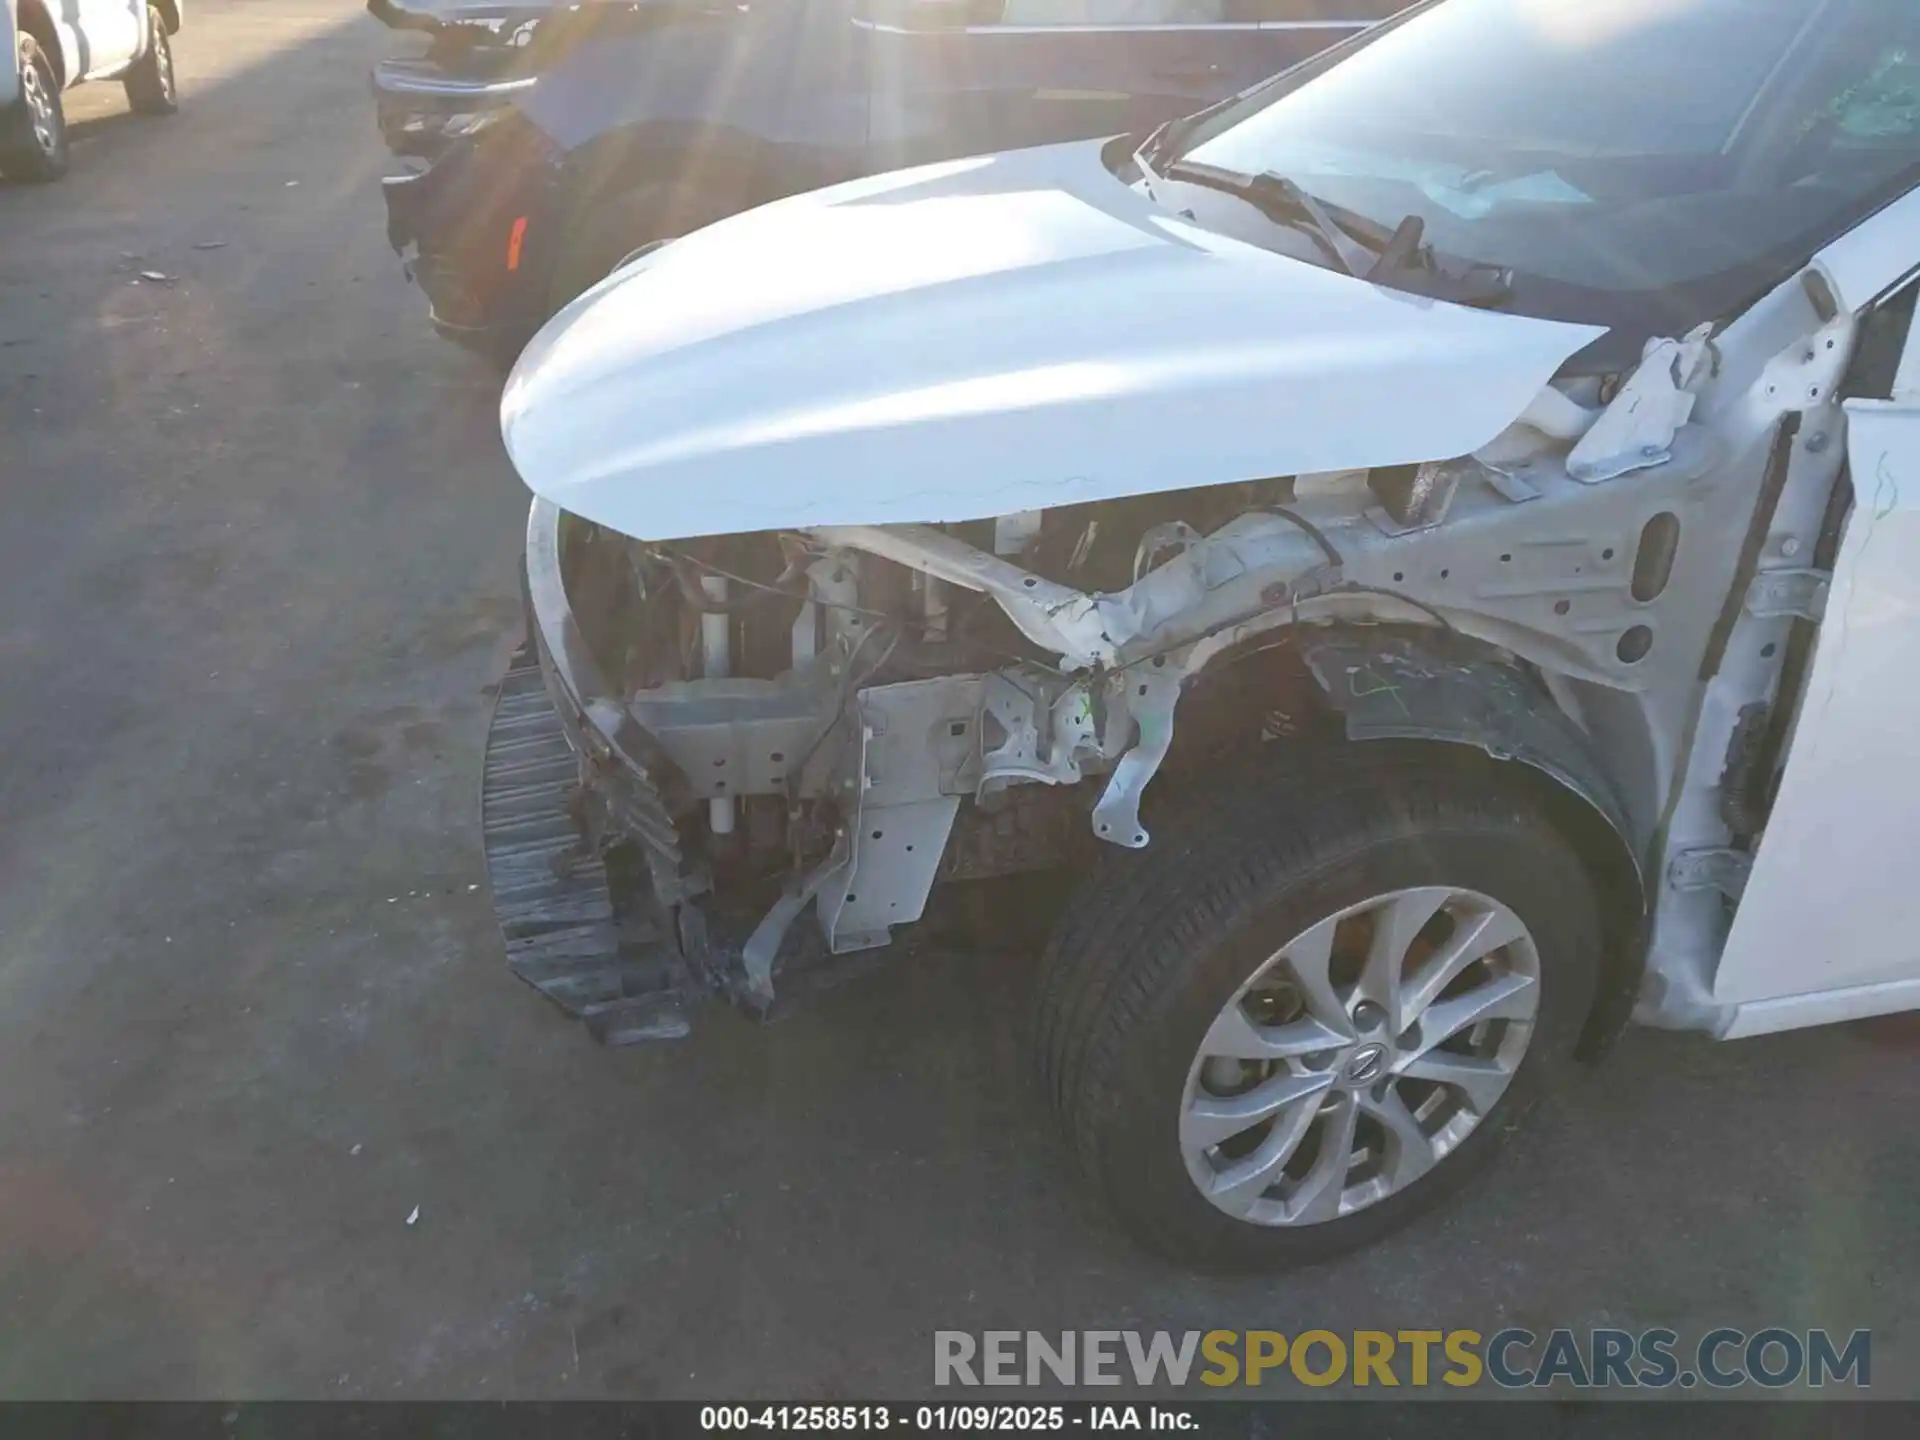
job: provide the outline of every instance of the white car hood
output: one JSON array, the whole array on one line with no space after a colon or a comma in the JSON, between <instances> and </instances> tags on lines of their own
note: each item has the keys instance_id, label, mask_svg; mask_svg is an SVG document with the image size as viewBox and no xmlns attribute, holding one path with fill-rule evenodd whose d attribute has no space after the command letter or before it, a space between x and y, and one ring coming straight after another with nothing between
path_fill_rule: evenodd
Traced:
<instances>
[{"instance_id":1,"label":"white car hood","mask_svg":"<svg viewBox=\"0 0 1920 1440\"><path fill-rule=\"evenodd\" d=\"M637 538L658 540L799 526L950 522L1199 485L1453 457L1478 448L1511 423L1565 360L1603 332L1588 327L1503 315L1410 297L1209 232L1162 209L1115 179L1094 141L953 162L862 180L750 210L673 243L613 275L554 317L523 352L502 396L502 430L509 456L532 491L565 509Z\"/></svg>"}]
</instances>

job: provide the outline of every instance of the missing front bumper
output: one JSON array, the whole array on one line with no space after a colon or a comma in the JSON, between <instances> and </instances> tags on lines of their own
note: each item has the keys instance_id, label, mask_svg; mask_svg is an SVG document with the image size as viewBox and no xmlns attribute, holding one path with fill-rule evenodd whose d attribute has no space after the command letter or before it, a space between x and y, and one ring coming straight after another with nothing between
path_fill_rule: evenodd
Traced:
<instances>
[{"instance_id":1,"label":"missing front bumper","mask_svg":"<svg viewBox=\"0 0 1920 1440\"><path fill-rule=\"evenodd\" d=\"M534 647L523 646L501 683L487 742L482 801L483 835L490 886L510 970L586 1025L598 1041L615 1046L679 1038L688 1034L689 979L666 916L623 892L617 905L605 860L581 816L580 762L551 698Z\"/></svg>"}]
</instances>

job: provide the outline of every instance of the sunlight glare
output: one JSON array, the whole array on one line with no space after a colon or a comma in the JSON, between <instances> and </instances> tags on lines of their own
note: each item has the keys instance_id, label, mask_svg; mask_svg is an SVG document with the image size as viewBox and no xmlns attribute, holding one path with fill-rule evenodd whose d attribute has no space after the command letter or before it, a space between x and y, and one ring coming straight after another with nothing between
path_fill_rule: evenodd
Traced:
<instances>
[{"instance_id":1,"label":"sunlight glare","mask_svg":"<svg viewBox=\"0 0 1920 1440\"><path fill-rule=\"evenodd\" d=\"M1698 8L1701 0L1514 0L1518 18L1535 29L1546 41L1566 49L1582 49L1616 40L1637 30Z\"/></svg>"}]
</instances>

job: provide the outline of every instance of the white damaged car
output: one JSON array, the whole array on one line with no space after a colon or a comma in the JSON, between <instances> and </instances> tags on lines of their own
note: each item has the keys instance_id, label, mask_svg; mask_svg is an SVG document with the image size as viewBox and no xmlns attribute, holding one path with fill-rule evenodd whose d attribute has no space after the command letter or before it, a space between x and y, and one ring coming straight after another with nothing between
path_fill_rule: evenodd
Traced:
<instances>
[{"instance_id":1,"label":"white damaged car","mask_svg":"<svg viewBox=\"0 0 1920 1440\"><path fill-rule=\"evenodd\" d=\"M1148 137L1008 153L871 178L745 213L636 257L550 322L521 358L501 404L506 449L534 495L525 556L532 643L505 681L488 751L484 820L493 888L514 969L615 1043L685 1034L694 1000L718 994L761 1015L903 943L942 893L1025 874L1059 895L1033 1021L1044 1082L1084 1172L1135 1236L1196 1265L1278 1265L1365 1243L1430 1206L1484 1162L1555 1072L1635 1020L1727 1039L1920 1007L1920 747L1920 338L1911 334L1920 233L1920 6L1889 0L1432 0L1239 98Z\"/></svg>"}]
</instances>

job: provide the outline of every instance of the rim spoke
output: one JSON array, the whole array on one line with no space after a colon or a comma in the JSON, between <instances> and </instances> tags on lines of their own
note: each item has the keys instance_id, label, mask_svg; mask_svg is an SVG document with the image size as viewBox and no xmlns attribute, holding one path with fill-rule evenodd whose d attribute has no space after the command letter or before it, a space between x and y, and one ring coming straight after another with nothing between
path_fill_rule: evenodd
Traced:
<instances>
[{"instance_id":1,"label":"rim spoke","mask_svg":"<svg viewBox=\"0 0 1920 1440\"><path fill-rule=\"evenodd\" d=\"M1460 919L1452 936L1402 987L1402 1010L1396 1018L1396 1029L1403 1029L1419 1016L1466 967L1508 944L1525 938L1527 932L1516 916L1502 907Z\"/></svg>"},{"instance_id":2,"label":"rim spoke","mask_svg":"<svg viewBox=\"0 0 1920 1440\"><path fill-rule=\"evenodd\" d=\"M1239 1134L1303 1100L1310 1102L1302 1106L1310 1118L1320 1093L1329 1087L1334 1076L1330 1072L1299 1075L1288 1073L1272 1076L1244 1094L1230 1097L1199 1096L1189 1103L1180 1121L1180 1140L1187 1150L1205 1150Z\"/></svg>"},{"instance_id":3,"label":"rim spoke","mask_svg":"<svg viewBox=\"0 0 1920 1440\"><path fill-rule=\"evenodd\" d=\"M1214 1017L1198 1045L1178 1123L1177 1143L1192 1180L1207 1202L1238 1221L1265 1226L1322 1225L1417 1184L1495 1110L1520 1068L1539 1014L1541 975L1525 922L1499 900L1472 890L1424 885L1357 902L1276 949ZM1336 941L1365 935L1365 954L1352 954ZM1419 1081L1418 1092L1402 1093L1402 1081Z\"/></svg>"},{"instance_id":4,"label":"rim spoke","mask_svg":"<svg viewBox=\"0 0 1920 1440\"><path fill-rule=\"evenodd\" d=\"M1531 1020L1538 1004L1537 983L1533 976L1521 974L1506 974L1429 1007L1422 1016L1419 1046L1413 1053L1415 1057L1424 1056L1443 1041L1476 1023L1490 1019Z\"/></svg>"},{"instance_id":5,"label":"rim spoke","mask_svg":"<svg viewBox=\"0 0 1920 1440\"><path fill-rule=\"evenodd\" d=\"M1221 1012L1201 1043L1200 1054L1205 1057L1226 1057L1247 1061L1280 1060L1320 1053L1344 1044L1345 1036L1316 1020L1304 1019L1277 1026L1259 1026L1244 1013L1241 1002L1236 1001Z\"/></svg>"},{"instance_id":6,"label":"rim spoke","mask_svg":"<svg viewBox=\"0 0 1920 1440\"><path fill-rule=\"evenodd\" d=\"M1287 1218L1290 1223L1314 1223L1336 1218L1351 1166L1359 1108L1352 1096L1342 1096L1336 1108L1321 1112L1324 1124L1319 1151L1309 1172L1298 1184L1289 1202Z\"/></svg>"},{"instance_id":7,"label":"rim spoke","mask_svg":"<svg viewBox=\"0 0 1920 1440\"><path fill-rule=\"evenodd\" d=\"M1296 1105L1292 1112L1275 1123L1272 1131L1253 1153L1222 1170L1212 1184L1209 1193L1215 1204L1229 1213L1244 1216L1278 1177L1281 1170L1296 1151L1318 1116L1319 1102L1316 1096Z\"/></svg>"},{"instance_id":8,"label":"rim spoke","mask_svg":"<svg viewBox=\"0 0 1920 1440\"><path fill-rule=\"evenodd\" d=\"M1427 887L1406 891L1394 896L1372 911L1373 928L1367 956L1356 993L1386 1010L1389 1027L1396 1033L1402 1029L1402 968L1413 941L1453 895L1444 887Z\"/></svg>"},{"instance_id":9,"label":"rim spoke","mask_svg":"<svg viewBox=\"0 0 1920 1440\"><path fill-rule=\"evenodd\" d=\"M1363 1093L1359 1098L1360 1107L1380 1123L1386 1137L1386 1149L1383 1172L1393 1190L1400 1190L1424 1174L1437 1162L1431 1143L1416 1118L1395 1089L1389 1088L1383 1100Z\"/></svg>"},{"instance_id":10,"label":"rim spoke","mask_svg":"<svg viewBox=\"0 0 1920 1440\"><path fill-rule=\"evenodd\" d=\"M1309 1016L1345 1037L1351 1037L1354 1032L1344 1005L1333 987L1330 972L1332 949L1338 920L1329 919L1307 931L1280 952L1298 986Z\"/></svg>"},{"instance_id":11,"label":"rim spoke","mask_svg":"<svg viewBox=\"0 0 1920 1440\"><path fill-rule=\"evenodd\" d=\"M1515 1066L1493 1058L1462 1055L1437 1050L1428 1052L1404 1066L1399 1072L1402 1076L1436 1083L1458 1092L1476 1114L1484 1116L1503 1094L1514 1073Z\"/></svg>"}]
</instances>

